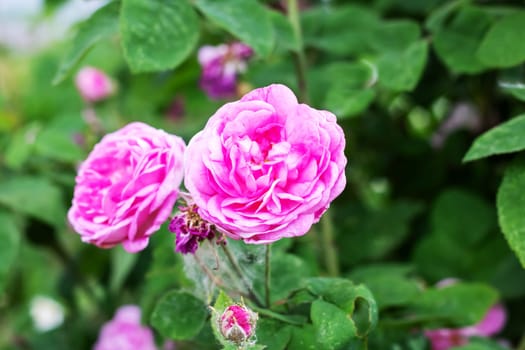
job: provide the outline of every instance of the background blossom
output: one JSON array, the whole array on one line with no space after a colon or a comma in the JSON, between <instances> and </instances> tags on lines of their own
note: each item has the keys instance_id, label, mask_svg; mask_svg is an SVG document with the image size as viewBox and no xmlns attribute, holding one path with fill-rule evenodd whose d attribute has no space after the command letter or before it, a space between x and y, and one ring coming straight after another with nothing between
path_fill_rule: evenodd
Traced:
<instances>
[{"instance_id":1,"label":"background blossom","mask_svg":"<svg viewBox=\"0 0 525 350\"><path fill-rule=\"evenodd\" d=\"M75 84L82 97L89 102L94 102L102 100L112 95L115 89L114 85L110 78L102 71L93 67L83 67L77 74L75 78Z\"/></svg>"},{"instance_id":2,"label":"background blossom","mask_svg":"<svg viewBox=\"0 0 525 350\"><path fill-rule=\"evenodd\" d=\"M344 153L345 139L342 129L337 125L335 116L331 112L317 110L298 102L291 90L282 85L272 85L253 91L238 101L224 105L210 119L204 129L193 137L189 144L185 157L185 184L196 204L202 217L224 229L229 236L235 239L242 239L249 243L269 243L284 237L299 236L305 234L327 209L331 201L342 192L346 182L344 171L346 160Z\"/></svg>"},{"instance_id":3,"label":"background blossom","mask_svg":"<svg viewBox=\"0 0 525 350\"><path fill-rule=\"evenodd\" d=\"M182 181L183 172L182 168L185 145L182 139L142 123L135 122L113 133L106 135L94 148L87 158L81 165L78 172L72 205L68 214L69 221L73 227L81 236L83 241L105 248L112 247L121 243L128 252L136 252L143 249L147 246L149 238L170 215L178 194L178 188Z\"/></svg>"}]
</instances>

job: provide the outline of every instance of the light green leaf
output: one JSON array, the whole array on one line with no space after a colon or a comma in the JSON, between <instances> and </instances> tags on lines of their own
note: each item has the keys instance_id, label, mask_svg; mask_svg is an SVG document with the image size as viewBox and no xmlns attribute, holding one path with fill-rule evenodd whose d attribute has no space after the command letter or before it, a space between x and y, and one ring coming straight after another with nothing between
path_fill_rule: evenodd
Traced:
<instances>
[{"instance_id":1,"label":"light green leaf","mask_svg":"<svg viewBox=\"0 0 525 350\"><path fill-rule=\"evenodd\" d=\"M292 334L292 328L291 326L275 320L267 318L260 318L257 324L256 332L257 338L257 344L265 345L268 349L277 350L281 350L285 349L291 338Z\"/></svg>"},{"instance_id":2,"label":"light green leaf","mask_svg":"<svg viewBox=\"0 0 525 350\"><path fill-rule=\"evenodd\" d=\"M13 169L20 169L30 157L34 149L34 142L36 137L42 126L36 122L25 125L25 126L14 133L9 143L5 152L5 162L7 166Z\"/></svg>"},{"instance_id":3,"label":"light green leaf","mask_svg":"<svg viewBox=\"0 0 525 350\"><path fill-rule=\"evenodd\" d=\"M197 335L204 325L208 314L206 306L201 300L188 293L179 291L173 291L168 293L159 300L151 316L151 323L162 335L171 339L180 340L190 339Z\"/></svg>"},{"instance_id":4,"label":"light green leaf","mask_svg":"<svg viewBox=\"0 0 525 350\"><path fill-rule=\"evenodd\" d=\"M525 214L524 210L525 206L525 164L522 160L514 162L505 171L502 183L498 189L497 198L497 203L499 223L504 235L506 238L510 247L515 253L520 261L522 266L525 267Z\"/></svg>"},{"instance_id":5,"label":"light green leaf","mask_svg":"<svg viewBox=\"0 0 525 350\"><path fill-rule=\"evenodd\" d=\"M0 204L4 205L16 211L32 216L57 227L63 227L65 223L66 211L63 202L62 194L60 188L44 179L44 178L26 176L22 177L14 177L0 182Z\"/></svg>"},{"instance_id":6,"label":"light green leaf","mask_svg":"<svg viewBox=\"0 0 525 350\"><path fill-rule=\"evenodd\" d=\"M472 74L477 73L485 69L485 65L478 59L475 53L479 46L483 36L490 24L490 16L484 11L475 7L464 7L454 18L449 25L443 27L434 34L433 44L439 58L448 66L451 71L458 73L468 73Z\"/></svg>"},{"instance_id":7,"label":"light green leaf","mask_svg":"<svg viewBox=\"0 0 525 350\"><path fill-rule=\"evenodd\" d=\"M5 287L7 278L15 260L18 254L18 251L22 234L16 224L13 218L6 212L0 210L0 240L3 244L0 244L0 294L1 296Z\"/></svg>"},{"instance_id":8,"label":"light green leaf","mask_svg":"<svg viewBox=\"0 0 525 350\"><path fill-rule=\"evenodd\" d=\"M132 269L139 255L129 253L120 246L114 248L111 252L111 269L110 286L110 290L114 292L118 291L122 285Z\"/></svg>"},{"instance_id":9,"label":"light green leaf","mask_svg":"<svg viewBox=\"0 0 525 350\"><path fill-rule=\"evenodd\" d=\"M379 73L379 82L384 86L395 91L408 91L413 90L420 78L426 63L427 58L428 44L424 41L417 41L401 52L388 52L380 56L377 60L377 65Z\"/></svg>"},{"instance_id":10,"label":"light green leaf","mask_svg":"<svg viewBox=\"0 0 525 350\"><path fill-rule=\"evenodd\" d=\"M268 10L255 0L224 0L220 1L212 0L196 0L195 5L211 20L235 36L248 45L252 47L254 51L260 55L265 56L271 52L274 44L274 32L271 19Z\"/></svg>"},{"instance_id":11,"label":"light green leaf","mask_svg":"<svg viewBox=\"0 0 525 350\"><path fill-rule=\"evenodd\" d=\"M170 1L154 0L123 0L120 18L120 29L122 37L122 45L125 57L133 73L165 70L174 68L183 62L193 51L197 43L199 35L199 22L195 12L187 0Z\"/></svg>"},{"instance_id":12,"label":"light green leaf","mask_svg":"<svg viewBox=\"0 0 525 350\"><path fill-rule=\"evenodd\" d=\"M349 342L351 338L357 337L357 330L354 324L347 316L346 312L333 304L320 299L312 302L310 315L316 332L318 342L323 345L322 349L339 349L344 345Z\"/></svg>"},{"instance_id":13,"label":"light green leaf","mask_svg":"<svg viewBox=\"0 0 525 350\"><path fill-rule=\"evenodd\" d=\"M370 45L376 52L393 51L402 51L418 40L420 36L420 30L419 26L416 22L408 20L396 20L394 21L383 21L371 32Z\"/></svg>"},{"instance_id":14,"label":"light green leaf","mask_svg":"<svg viewBox=\"0 0 525 350\"><path fill-rule=\"evenodd\" d=\"M491 129L477 138L472 145L463 159L464 162L475 160L494 155L515 152L525 149L525 139L523 136L525 132L525 114L522 114Z\"/></svg>"},{"instance_id":15,"label":"light green leaf","mask_svg":"<svg viewBox=\"0 0 525 350\"><path fill-rule=\"evenodd\" d=\"M525 61L525 42L523 39L523 24L525 21L525 11L517 11L505 17L496 22L490 29L485 36L477 52L477 56L482 62L491 67L499 67L503 68L517 65Z\"/></svg>"},{"instance_id":16,"label":"light green leaf","mask_svg":"<svg viewBox=\"0 0 525 350\"><path fill-rule=\"evenodd\" d=\"M53 84L57 84L64 80L72 71L76 65L96 43L103 39L117 34L118 30L118 20L119 2L112 2L98 10L89 18L81 24L80 24L67 52L63 59L53 80Z\"/></svg>"}]
</instances>

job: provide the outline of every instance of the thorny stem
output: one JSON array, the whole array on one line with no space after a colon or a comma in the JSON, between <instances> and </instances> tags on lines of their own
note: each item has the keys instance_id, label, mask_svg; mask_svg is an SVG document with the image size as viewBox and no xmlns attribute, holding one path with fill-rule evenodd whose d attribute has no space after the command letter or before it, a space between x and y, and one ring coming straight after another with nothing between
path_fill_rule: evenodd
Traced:
<instances>
[{"instance_id":1,"label":"thorny stem","mask_svg":"<svg viewBox=\"0 0 525 350\"><path fill-rule=\"evenodd\" d=\"M291 25L297 45L297 47L294 51L294 56L297 74L298 87L299 91L299 95L301 102L308 103L309 98L308 93L306 74L306 56L305 58L301 26L299 16L299 11L298 0L288 0L287 5L287 11L288 19Z\"/></svg>"},{"instance_id":2,"label":"thorny stem","mask_svg":"<svg viewBox=\"0 0 525 350\"><path fill-rule=\"evenodd\" d=\"M239 279L241 280L245 287L248 292L249 296L258 306L262 307L263 305L261 301L254 291L252 287L246 278L240 267L238 263L227 246L225 241L221 245L221 246L227 258L234 270Z\"/></svg>"},{"instance_id":3,"label":"thorny stem","mask_svg":"<svg viewBox=\"0 0 525 350\"><path fill-rule=\"evenodd\" d=\"M270 309L271 301L270 295L271 277L271 246L272 245L268 244L265 247L265 299L266 307Z\"/></svg>"},{"instance_id":4,"label":"thorny stem","mask_svg":"<svg viewBox=\"0 0 525 350\"><path fill-rule=\"evenodd\" d=\"M334 230L332 216L330 212L331 211L327 211L321 220L321 229L322 251L323 256L326 269L327 269L328 275L334 277L339 275L338 254L336 248L334 244Z\"/></svg>"}]
</instances>

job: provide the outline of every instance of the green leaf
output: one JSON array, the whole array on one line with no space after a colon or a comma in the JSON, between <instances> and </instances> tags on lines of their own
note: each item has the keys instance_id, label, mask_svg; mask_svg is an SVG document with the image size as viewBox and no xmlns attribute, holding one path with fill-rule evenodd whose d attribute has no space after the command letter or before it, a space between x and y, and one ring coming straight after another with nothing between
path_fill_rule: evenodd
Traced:
<instances>
[{"instance_id":1,"label":"green leaf","mask_svg":"<svg viewBox=\"0 0 525 350\"><path fill-rule=\"evenodd\" d=\"M53 84L57 84L61 82L70 75L76 65L96 43L103 39L117 34L118 28L119 2L112 2L98 10L89 18L79 25L68 50L61 62L59 67L53 79Z\"/></svg>"},{"instance_id":2,"label":"green leaf","mask_svg":"<svg viewBox=\"0 0 525 350\"><path fill-rule=\"evenodd\" d=\"M299 44L295 35L294 34L293 29L287 17L283 13L276 11L268 11L273 24L275 32L275 36L276 46L281 47L286 50L296 51L300 49Z\"/></svg>"},{"instance_id":3,"label":"green leaf","mask_svg":"<svg viewBox=\"0 0 525 350\"><path fill-rule=\"evenodd\" d=\"M479 159L494 155L516 152L525 149L525 138L523 138L523 134L525 131L525 114L522 114L491 129L480 136L476 139L464 157L462 162L465 162Z\"/></svg>"},{"instance_id":4,"label":"green leaf","mask_svg":"<svg viewBox=\"0 0 525 350\"><path fill-rule=\"evenodd\" d=\"M360 337L364 337L376 327L378 319L378 311L376 302L370 291L364 285L354 285L351 281L340 278L323 278L320 277L308 279L308 290L313 294L321 297L325 300L336 305L342 310L346 312L349 316L349 320L356 326L356 334ZM366 303L366 312L364 322L356 317L356 310L362 308L362 302Z\"/></svg>"},{"instance_id":5,"label":"green leaf","mask_svg":"<svg viewBox=\"0 0 525 350\"><path fill-rule=\"evenodd\" d=\"M504 91L509 93L517 99L521 101L525 101L525 84L524 84L520 82L512 82L500 81L498 85Z\"/></svg>"},{"instance_id":6,"label":"green leaf","mask_svg":"<svg viewBox=\"0 0 525 350\"><path fill-rule=\"evenodd\" d=\"M383 21L372 31L369 46L377 52L394 51L402 51L408 48L410 45L418 40L420 36L420 29L417 22L406 20L397 20L393 21Z\"/></svg>"},{"instance_id":7,"label":"green leaf","mask_svg":"<svg viewBox=\"0 0 525 350\"><path fill-rule=\"evenodd\" d=\"M414 89L418 82L421 76L427 60L428 44L424 41L417 41L412 44L406 49L401 52L386 52L377 59L377 64L379 75L379 82L384 86L395 91L409 91Z\"/></svg>"},{"instance_id":8,"label":"green leaf","mask_svg":"<svg viewBox=\"0 0 525 350\"><path fill-rule=\"evenodd\" d=\"M525 216L523 210L525 202L525 162L520 160L513 163L506 169L502 183L498 189L497 198L497 204L499 224L508 243L517 256L523 267L525 267Z\"/></svg>"},{"instance_id":9,"label":"green leaf","mask_svg":"<svg viewBox=\"0 0 525 350\"><path fill-rule=\"evenodd\" d=\"M248 45L257 53L262 56L268 55L273 48L275 36L269 12L261 4L254 0L224 0L220 1L212 0L196 0L195 5L212 21L235 36Z\"/></svg>"},{"instance_id":10,"label":"green leaf","mask_svg":"<svg viewBox=\"0 0 525 350\"><path fill-rule=\"evenodd\" d=\"M302 327L293 327L292 334L292 338L289 345L288 344L287 350L319 350L319 345L316 340L316 332L314 327L310 324L307 324Z\"/></svg>"},{"instance_id":11,"label":"green leaf","mask_svg":"<svg viewBox=\"0 0 525 350\"><path fill-rule=\"evenodd\" d=\"M233 300L223 291L221 289L217 298L213 306L211 317L211 325L215 338L223 345L225 349L232 346L232 343L228 342L221 333L219 323L219 319L222 314L228 306L234 304Z\"/></svg>"},{"instance_id":12,"label":"green leaf","mask_svg":"<svg viewBox=\"0 0 525 350\"><path fill-rule=\"evenodd\" d=\"M260 318L257 324L256 332L257 338L257 344L265 345L268 349L277 350L281 350L285 349L291 338L292 334L292 328L291 326L278 321L266 318Z\"/></svg>"},{"instance_id":13,"label":"green leaf","mask_svg":"<svg viewBox=\"0 0 525 350\"><path fill-rule=\"evenodd\" d=\"M112 249L111 254L111 266L110 289L113 292L117 292L124 282L126 278L129 274L137 260L139 254L133 254L129 253L120 246Z\"/></svg>"},{"instance_id":14,"label":"green leaf","mask_svg":"<svg viewBox=\"0 0 525 350\"><path fill-rule=\"evenodd\" d=\"M4 205L15 211L32 216L57 227L63 227L65 223L66 211L63 204L61 189L43 178L26 176L8 178L0 183L0 204Z\"/></svg>"},{"instance_id":15,"label":"green leaf","mask_svg":"<svg viewBox=\"0 0 525 350\"><path fill-rule=\"evenodd\" d=\"M419 317L426 320L433 319L435 323L431 325L438 327L445 326L463 327L475 324L481 320L492 305L496 303L498 298L498 294L496 290L484 284L476 283L458 283L442 288L431 288L415 297L408 309L409 317L417 319Z\"/></svg>"},{"instance_id":16,"label":"green leaf","mask_svg":"<svg viewBox=\"0 0 525 350\"><path fill-rule=\"evenodd\" d=\"M354 324L347 316L346 312L333 304L319 299L312 303L310 315L315 329L318 343L323 344L322 349L339 349L344 345L350 341L350 339L357 336L357 330Z\"/></svg>"},{"instance_id":17,"label":"green leaf","mask_svg":"<svg viewBox=\"0 0 525 350\"><path fill-rule=\"evenodd\" d=\"M485 66L477 57L475 53L481 42L481 38L487 30L490 24L490 16L484 11L475 7L464 7L453 19L450 24L441 28L434 35L433 45L439 58L446 64L451 71L458 73L468 73L472 74L480 72L484 70Z\"/></svg>"},{"instance_id":18,"label":"green leaf","mask_svg":"<svg viewBox=\"0 0 525 350\"><path fill-rule=\"evenodd\" d=\"M5 152L5 162L7 166L13 169L20 169L30 157L33 151L36 136L41 128L39 123L34 122L26 125L14 133L9 143Z\"/></svg>"},{"instance_id":19,"label":"green leaf","mask_svg":"<svg viewBox=\"0 0 525 350\"><path fill-rule=\"evenodd\" d=\"M151 323L162 335L171 339L180 340L190 339L197 335L205 323L208 313L206 306L201 300L186 292L176 291L171 291L159 300L151 316Z\"/></svg>"},{"instance_id":20,"label":"green leaf","mask_svg":"<svg viewBox=\"0 0 525 350\"><path fill-rule=\"evenodd\" d=\"M123 0L120 18L120 29L122 37L122 45L125 57L133 73L165 70L174 68L183 62L193 51L197 43L199 35L199 22L195 12L187 0L170 1L156 0Z\"/></svg>"},{"instance_id":21,"label":"green leaf","mask_svg":"<svg viewBox=\"0 0 525 350\"><path fill-rule=\"evenodd\" d=\"M13 217L6 212L0 210L0 240L2 243L0 246L0 295L2 295L6 284L7 279L17 256L22 234L17 226Z\"/></svg>"},{"instance_id":22,"label":"green leaf","mask_svg":"<svg viewBox=\"0 0 525 350\"><path fill-rule=\"evenodd\" d=\"M525 60L525 42L523 39L523 24L525 21L525 11L517 11L505 17L496 22L490 29L485 36L477 52L477 56L482 62L491 67L498 67L503 68L517 65L521 63Z\"/></svg>"}]
</instances>

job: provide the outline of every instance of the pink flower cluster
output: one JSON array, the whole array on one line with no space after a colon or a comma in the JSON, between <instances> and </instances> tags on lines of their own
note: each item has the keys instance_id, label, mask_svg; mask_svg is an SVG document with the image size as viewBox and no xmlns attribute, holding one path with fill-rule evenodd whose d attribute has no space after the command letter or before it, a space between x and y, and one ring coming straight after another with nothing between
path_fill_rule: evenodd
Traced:
<instances>
[{"instance_id":1,"label":"pink flower cluster","mask_svg":"<svg viewBox=\"0 0 525 350\"><path fill-rule=\"evenodd\" d=\"M78 170L72 205L68 213L69 222L85 241L106 249L121 243L128 252L138 252L147 246L150 235L157 231L170 215L177 197L183 174L183 155L186 143L180 138L139 122L134 122L115 132L107 135L97 144Z\"/></svg>"},{"instance_id":2,"label":"pink flower cluster","mask_svg":"<svg viewBox=\"0 0 525 350\"><path fill-rule=\"evenodd\" d=\"M207 93L210 98L215 99L229 98L235 96L237 84L237 75L246 69L246 62L253 54L253 50L248 46L239 42L235 42L230 44L223 44L216 46L205 46L201 47L198 53L198 60L202 68L202 75L200 81L201 88Z\"/></svg>"},{"instance_id":3,"label":"pink flower cluster","mask_svg":"<svg viewBox=\"0 0 525 350\"><path fill-rule=\"evenodd\" d=\"M139 307L132 305L127 305L119 308L116 313L113 319L104 325L101 330L97 341L93 349L96 350L114 350L118 349L149 350L157 350L155 343L152 330L147 327L141 325L141 312Z\"/></svg>"},{"instance_id":4,"label":"pink flower cluster","mask_svg":"<svg viewBox=\"0 0 525 350\"><path fill-rule=\"evenodd\" d=\"M96 102L104 99L112 95L115 90L114 85L110 78L102 71L93 67L83 67L77 74L75 78L75 83L79 92L86 102Z\"/></svg>"},{"instance_id":5,"label":"pink flower cluster","mask_svg":"<svg viewBox=\"0 0 525 350\"><path fill-rule=\"evenodd\" d=\"M204 129L192 138L187 148L182 139L142 123L134 122L106 136L97 144L78 170L72 205L68 213L69 222L85 241L106 249L121 243L128 252L138 252L146 247L150 236L167 220L173 209L184 173L186 187L190 193L192 205L173 218L170 228L176 235L176 250L183 253L193 253L201 241L212 238L214 227L234 239L241 239L248 243L265 244L287 237L304 235L329 207L331 201L343 191L346 182L345 173L346 158L344 154L345 137L333 114L298 103L293 91L282 85L272 85L251 91L239 101L226 104L211 117Z\"/></svg>"}]
</instances>

